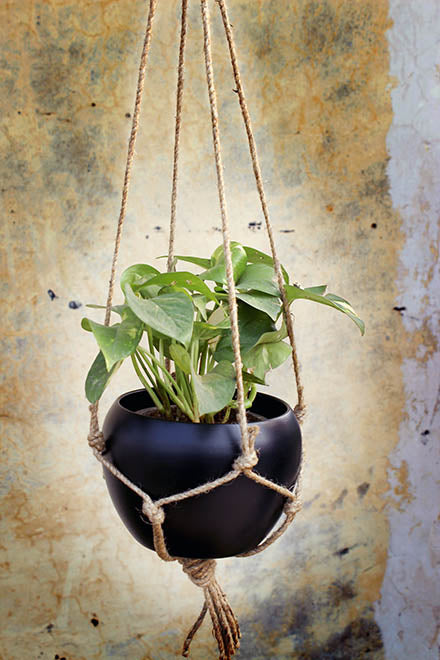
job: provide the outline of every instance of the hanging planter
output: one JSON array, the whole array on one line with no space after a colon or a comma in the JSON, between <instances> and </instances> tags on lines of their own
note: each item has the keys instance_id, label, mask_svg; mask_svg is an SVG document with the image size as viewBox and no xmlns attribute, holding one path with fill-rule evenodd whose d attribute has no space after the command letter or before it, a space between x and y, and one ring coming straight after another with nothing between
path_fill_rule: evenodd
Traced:
<instances>
[{"instance_id":1,"label":"hanging planter","mask_svg":"<svg viewBox=\"0 0 440 660\"><path fill-rule=\"evenodd\" d=\"M283 533L300 507L295 489L301 465L301 435L297 419L301 420L304 404L290 310L292 302L302 298L332 307L352 318L363 334L364 325L346 299L326 292L326 286L304 288L292 283L277 257L249 115L237 64L235 49L224 0L218 0L229 48L233 72L248 139L254 172L272 256L230 240L212 63L207 0L201 0L204 49L223 236L223 243L209 257L174 255L174 240L187 0L182 0L182 23L179 56L176 123L169 250L166 273L148 264L134 264L121 274L122 305L112 305L116 265L126 209L127 196L156 0L151 0L138 83L104 324L85 317L82 327L94 335L100 350L87 375L86 391L91 413L89 443L102 466L112 500L126 527L142 545L155 550L164 561L179 561L191 580L204 591L205 603L185 642L182 655L187 655L191 640L209 610L221 660L229 660L239 645L239 625L215 576L215 557L248 556L263 550ZM123 360L129 358L144 389L122 394L109 409L101 432L98 421L98 405L101 395ZM265 384L266 373L282 364L291 355L299 400L294 412L280 399L256 391ZM180 261L202 271L175 270ZM285 517L281 525L272 531L283 512ZM120 318L112 324L112 312Z\"/></svg>"},{"instance_id":2,"label":"hanging planter","mask_svg":"<svg viewBox=\"0 0 440 660\"><path fill-rule=\"evenodd\" d=\"M240 455L240 430L237 424L214 424L210 425L168 421L144 416L140 411L154 405L145 390L137 390L118 397L108 413L103 428L107 451L104 455L156 502L220 478L231 471L235 461ZM241 475L229 482L207 493L164 506L165 517L163 528L168 550L173 556L206 559L232 556L252 550L267 536L283 512L286 497ZM252 410L266 419L255 424L260 429L254 446L258 456L258 474L290 489L294 485L299 471L301 456L301 436L299 426L291 408L279 399L260 393L256 398ZM105 477L112 500L123 522L138 542L151 549L155 549L151 525L142 513L142 500L108 470L104 468Z\"/></svg>"}]
</instances>

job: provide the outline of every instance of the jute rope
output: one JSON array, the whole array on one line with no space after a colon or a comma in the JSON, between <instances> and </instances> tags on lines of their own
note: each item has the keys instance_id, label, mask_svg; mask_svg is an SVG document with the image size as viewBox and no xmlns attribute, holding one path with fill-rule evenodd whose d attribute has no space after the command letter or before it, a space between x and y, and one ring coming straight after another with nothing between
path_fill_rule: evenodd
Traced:
<instances>
[{"instance_id":1,"label":"jute rope","mask_svg":"<svg viewBox=\"0 0 440 660\"><path fill-rule=\"evenodd\" d=\"M299 510L298 481L295 493L253 471L259 461L255 448L255 439L259 429L255 426L247 427L240 348L237 304L230 246L230 235L224 185L216 93L212 61L209 15L207 0L201 0L204 54L211 115L214 151L222 226L224 252L228 289L228 298L237 388L238 416L241 435L241 452L228 473L217 479L180 493L154 501L140 488L133 483L110 461L105 458L105 440L99 426L98 403L90 405L90 429L88 440L96 459L112 474L142 499L142 514L146 516L152 525L154 547L159 557L165 561L179 561L184 571L204 593L204 604L200 614L187 636L182 653L187 657L191 641L209 611L218 645L220 660L229 660L239 646L240 631L238 623L215 576L216 561L173 557L169 554L163 529L165 518L165 506L207 493L233 480L242 474L263 486L272 489L287 499L284 508L285 518L281 525L256 548L238 556L247 557L264 550L282 535ZM303 395L290 315L285 294L281 268L276 252L249 115L239 74L235 50L224 0L216 0L220 7L228 41L233 69L249 143L253 166L270 242L275 270L282 295L285 319L291 344L298 394L297 414L303 410ZM147 60L151 42L152 26L157 0L149 0L149 11L139 71L132 125L129 142L119 218L117 227L106 308L105 324L109 326L116 268L126 210L128 190L138 127ZM180 131L183 100L184 58L187 24L187 0L182 0L182 9L177 88L175 136L174 150L169 249L167 266L168 272L174 268L174 248Z\"/></svg>"},{"instance_id":2,"label":"jute rope","mask_svg":"<svg viewBox=\"0 0 440 660\"><path fill-rule=\"evenodd\" d=\"M169 241L167 267L168 272L174 270L174 249L176 218L177 187L178 175L178 167L180 138L181 120L183 99L184 77L185 51L187 27L187 10L188 0L182 0L181 25L181 30L179 51L176 108L175 135L173 163L172 188L171 201L171 212L169 232Z\"/></svg>"},{"instance_id":3,"label":"jute rope","mask_svg":"<svg viewBox=\"0 0 440 660\"><path fill-rule=\"evenodd\" d=\"M298 402L294 412L300 421L305 413L303 386L301 380L299 362L294 335L293 324L285 289L281 266L276 249L275 241L264 190L263 182L253 130L238 65L236 49L225 0L216 0L219 6L228 43L232 68L240 106L248 139L254 174L264 217L272 255L274 267L283 304L283 314L289 339L292 349L292 361L297 389Z\"/></svg>"}]
</instances>

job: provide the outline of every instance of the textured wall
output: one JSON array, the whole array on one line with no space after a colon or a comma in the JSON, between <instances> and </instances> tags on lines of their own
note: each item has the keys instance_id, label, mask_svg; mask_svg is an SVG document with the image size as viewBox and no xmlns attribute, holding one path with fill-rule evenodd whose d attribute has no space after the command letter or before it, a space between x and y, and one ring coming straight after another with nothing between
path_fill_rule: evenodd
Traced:
<instances>
[{"instance_id":1,"label":"textured wall","mask_svg":"<svg viewBox=\"0 0 440 660\"><path fill-rule=\"evenodd\" d=\"M438 70L432 38L424 51L425 39L440 22L435 0L424 1L425 12L401 0L307 0L289 1L229 2L281 259L296 280L305 285L326 283L353 302L368 326L364 339L343 316L299 302L294 312L309 414L304 425L306 456L303 483L304 509L291 529L273 548L253 559L220 561L219 574L245 633L239 657L250 659L393 658L435 659L438 653L439 612L433 609L439 541L435 430L438 426L436 317L433 302L437 249L434 242L439 207L434 186L438 158L434 124L417 114L430 92L409 84L424 73L438 103ZM131 540L111 506L100 472L86 444L88 417L82 383L96 348L79 326L83 304L105 298L146 9L142 0L11 0L0 4L2 123L0 177L3 206L2 241L5 296L2 343L4 349L0 567L2 574L0 657L10 660L33 658L167 660L178 654L183 636L199 610L201 596L175 565L165 564ZM159 4L119 269L167 252L178 8L176 1ZM177 237L179 251L204 254L215 248L221 238L197 2L191 4ZM213 26L226 181L234 238L264 250L268 249L218 17ZM217 657L208 625L202 628L191 652L195 660ZM272 381L273 391L294 403L294 389L288 365ZM122 370L103 400L102 411L120 391L137 385L129 370ZM428 553L413 572L415 556L423 543ZM407 538L413 538L411 552L401 552Z\"/></svg>"}]
</instances>

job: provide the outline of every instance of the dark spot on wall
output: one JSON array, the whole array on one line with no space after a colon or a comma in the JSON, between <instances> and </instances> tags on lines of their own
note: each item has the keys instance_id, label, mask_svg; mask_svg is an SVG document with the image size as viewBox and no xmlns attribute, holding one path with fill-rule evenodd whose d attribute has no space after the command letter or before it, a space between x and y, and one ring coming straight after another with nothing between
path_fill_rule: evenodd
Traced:
<instances>
[{"instance_id":1,"label":"dark spot on wall","mask_svg":"<svg viewBox=\"0 0 440 660\"><path fill-rule=\"evenodd\" d=\"M281 233L287 234L289 233L293 233L296 231L293 229L281 229L280 232Z\"/></svg>"},{"instance_id":2,"label":"dark spot on wall","mask_svg":"<svg viewBox=\"0 0 440 660\"><path fill-rule=\"evenodd\" d=\"M219 227L214 227L216 226L212 227L213 230L217 232L221 232L223 230Z\"/></svg>"},{"instance_id":3,"label":"dark spot on wall","mask_svg":"<svg viewBox=\"0 0 440 660\"><path fill-rule=\"evenodd\" d=\"M17 114L20 115L22 114L21 111L17 111Z\"/></svg>"},{"instance_id":4,"label":"dark spot on wall","mask_svg":"<svg viewBox=\"0 0 440 660\"><path fill-rule=\"evenodd\" d=\"M377 228L377 224L378 223L374 222L371 224L371 228L375 229Z\"/></svg>"},{"instance_id":5,"label":"dark spot on wall","mask_svg":"<svg viewBox=\"0 0 440 660\"><path fill-rule=\"evenodd\" d=\"M343 502L345 498L348 493L348 491L345 487L341 492L337 499L333 502L333 508L341 508L343 504Z\"/></svg>"},{"instance_id":6,"label":"dark spot on wall","mask_svg":"<svg viewBox=\"0 0 440 660\"><path fill-rule=\"evenodd\" d=\"M253 231L260 230L262 225L262 222L252 221L248 223L248 228Z\"/></svg>"},{"instance_id":7,"label":"dark spot on wall","mask_svg":"<svg viewBox=\"0 0 440 660\"><path fill-rule=\"evenodd\" d=\"M379 627L374 620L362 617L350 623L342 632L332 634L324 644L311 648L310 651L303 652L297 655L298 660L352 660L360 658L374 657L374 652L383 649L383 644Z\"/></svg>"},{"instance_id":8,"label":"dark spot on wall","mask_svg":"<svg viewBox=\"0 0 440 660\"><path fill-rule=\"evenodd\" d=\"M356 594L352 582L336 581L330 585L328 589L328 596L329 604L334 607L338 607L344 602L355 598Z\"/></svg>"},{"instance_id":9,"label":"dark spot on wall","mask_svg":"<svg viewBox=\"0 0 440 660\"><path fill-rule=\"evenodd\" d=\"M46 631L49 633L51 633L54 627L54 624L53 623L49 623L46 627Z\"/></svg>"},{"instance_id":10,"label":"dark spot on wall","mask_svg":"<svg viewBox=\"0 0 440 660\"><path fill-rule=\"evenodd\" d=\"M52 289L48 289L47 292L51 301L55 299L57 297L55 293Z\"/></svg>"},{"instance_id":11,"label":"dark spot on wall","mask_svg":"<svg viewBox=\"0 0 440 660\"><path fill-rule=\"evenodd\" d=\"M99 621L96 617L92 617L90 621L91 624L95 627L97 627L98 626L100 622Z\"/></svg>"},{"instance_id":12,"label":"dark spot on wall","mask_svg":"<svg viewBox=\"0 0 440 660\"><path fill-rule=\"evenodd\" d=\"M149 239L149 235L148 234L144 237L148 240Z\"/></svg>"},{"instance_id":13,"label":"dark spot on wall","mask_svg":"<svg viewBox=\"0 0 440 660\"><path fill-rule=\"evenodd\" d=\"M430 431L428 428L421 433L422 439L421 441L423 445L425 445L427 444L429 440L428 436L430 435Z\"/></svg>"},{"instance_id":14,"label":"dark spot on wall","mask_svg":"<svg viewBox=\"0 0 440 660\"><path fill-rule=\"evenodd\" d=\"M334 96L339 100L346 98L348 96L353 93L354 89L353 88L350 84L344 83L337 88L334 93Z\"/></svg>"},{"instance_id":15,"label":"dark spot on wall","mask_svg":"<svg viewBox=\"0 0 440 660\"><path fill-rule=\"evenodd\" d=\"M91 107L96 107L96 103L94 102L92 102L91 105Z\"/></svg>"},{"instance_id":16,"label":"dark spot on wall","mask_svg":"<svg viewBox=\"0 0 440 660\"><path fill-rule=\"evenodd\" d=\"M156 231L161 231L162 227L161 229L161 226L155 226L154 229Z\"/></svg>"},{"instance_id":17,"label":"dark spot on wall","mask_svg":"<svg viewBox=\"0 0 440 660\"><path fill-rule=\"evenodd\" d=\"M349 553L351 548L347 547L343 547L343 548L335 552L334 555L337 556L342 557L348 554Z\"/></svg>"},{"instance_id":18,"label":"dark spot on wall","mask_svg":"<svg viewBox=\"0 0 440 660\"><path fill-rule=\"evenodd\" d=\"M125 112L125 117L127 118L131 118L131 113L127 112L126 114Z\"/></svg>"},{"instance_id":19,"label":"dark spot on wall","mask_svg":"<svg viewBox=\"0 0 440 660\"><path fill-rule=\"evenodd\" d=\"M370 487L370 485L368 482L364 482L358 486L357 489L358 494L361 499L365 496Z\"/></svg>"},{"instance_id":20,"label":"dark spot on wall","mask_svg":"<svg viewBox=\"0 0 440 660\"><path fill-rule=\"evenodd\" d=\"M76 301L71 300L68 305L70 309L77 309L81 307L83 303Z\"/></svg>"},{"instance_id":21,"label":"dark spot on wall","mask_svg":"<svg viewBox=\"0 0 440 660\"><path fill-rule=\"evenodd\" d=\"M331 213L332 212L334 211L334 206L332 204L328 204L326 207L326 210Z\"/></svg>"},{"instance_id":22,"label":"dark spot on wall","mask_svg":"<svg viewBox=\"0 0 440 660\"><path fill-rule=\"evenodd\" d=\"M406 311L406 307L404 306L394 306L393 309L394 310L400 313L401 316L403 316L403 312Z\"/></svg>"}]
</instances>

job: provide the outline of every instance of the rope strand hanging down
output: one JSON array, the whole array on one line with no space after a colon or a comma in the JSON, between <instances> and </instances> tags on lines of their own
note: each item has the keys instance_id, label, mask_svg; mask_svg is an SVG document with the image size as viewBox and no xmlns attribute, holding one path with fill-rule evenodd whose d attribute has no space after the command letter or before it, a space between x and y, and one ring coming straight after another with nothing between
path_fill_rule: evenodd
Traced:
<instances>
[{"instance_id":1,"label":"rope strand hanging down","mask_svg":"<svg viewBox=\"0 0 440 660\"><path fill-rule=\"evenodd\" d=\"M235 44L229 19L225 0L216 0L220 10L229 48L230 58L240 106L248 139L250 152L256 183L271 249L274 267L281 295L283 306L283 314L292 350L292 361L296 384L298 401L295 411L297 418L301 421L305 411L303 387L301 380L299 362L294 335L293 324L285 289L281 266L277 253L275 241L264 190L263 182L253 130L239 70Z\"/></svg>"}]
</instances>

